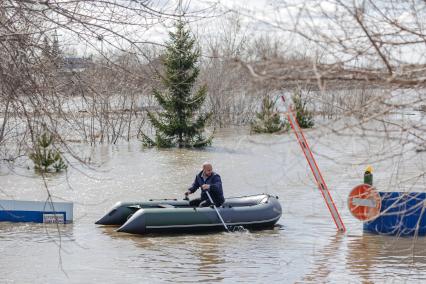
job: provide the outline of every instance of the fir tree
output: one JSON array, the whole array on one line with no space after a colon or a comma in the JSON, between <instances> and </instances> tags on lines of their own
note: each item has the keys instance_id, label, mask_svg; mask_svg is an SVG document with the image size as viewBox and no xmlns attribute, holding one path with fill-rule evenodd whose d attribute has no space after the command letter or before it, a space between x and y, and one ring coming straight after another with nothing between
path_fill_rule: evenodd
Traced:
<instances>
[{"instance_id":1,"label":"fir tree","mask_svg":"<svg viewBox=\"0 0 426 284\"><path fill-rule=\"evenodd\" d=\"M43 40L42 51L42 57L45 62L47 64L56 68L60 67L60 64L62 60L62 58L61 54L62 54L59 44L58 36L59 35L55 34L52 44L49 44L50 40L46 35Z\"/></svg>"},{"instance_id":2,"label":"fir tree","mask_svg":"<svg viewBox=\"0 0 426 284\"><path fill-rule=\"evenodd\" d=\"M35 147L35 151L29 155L30 159L34 162L34 167L36 171L43 172L53 172L51 171L59 172L63 170L67 169L67 166L64 162L59 151L53 148L53 137L50 133L45 132L38 138Z\"/></svg>"},{"instance_id":3,"label":"fir tree","mask_svg":"<svg viewBox=\"0 0 426 284\"><path fill-rule=\"evenodd\" d=\"M54 39L51 48L51 59L55 66L56 67L58 68L62 59L61 56L61 50L59 44L58 36L56 32L55 31Z\"/></svg>"},{"instance_id":4,"label":"fir tree","mask_svg":"<svg viewBox=\"0 0 426 284\"><path fill-rule=\"evenodd\" d=\"M251 125L251 131L255 133L274 133L286 128L288 129L288 123L283 123L280 118L280 116L276 108L276 99L275 101L271 99L267 96L265 96L262 101L262 104L260 112L256 113L256 119Z\"/></svg>"},{"instance_id":5,"label":"fir tree","mask_svg":"<svg viewBox=\"0 0 426 284\"><path fill-rule=\"evenodd\" d=\"M42 52L43 58L48 60L49 58L50 60L51 54L51 46L49 45L49 41L46 35L43 40Z\"/></svg>"},{"instance_id":6,"label":"fir tree","mask_svg":"<svg viewBox=\"0 0 426 284\"><path fill-rule=\"evenodd\" d=\"M296 91L293 95L292 98L294 106L294 110L296 111L296 118L298 123L301 128L312 128L314 125L314 120L312 112L310 112L307 108L307 100L302 98L302 95L300 91Z\"/></svg>"},{"instance_id":7,"label":"fir tree","mask_svg":"<svg viewBox=\"0 0 426 284\"><path fill-rule=\"evenodd\" d=\"M154 127L156 132L153 139L142 133L142 141L145 146L170 147L202 147L211 144L212 136L205 140L203 133L207 122L211 115L211 113L200 114L200 110L205 100L207 92L206 86L203 86L194 92L194 85L199 74L198 60L200 56L200 51L195 45L195 39L192 37L182 21L178 21L175 26L176 30L169 33L170 39L166 46L166 52L162 58L162 62L164 66L164 73L160 78L165 90L154 89L153 94L163 111L155 113L148 112L148 116L150 121Z\"/></svg>"}]
</instances>

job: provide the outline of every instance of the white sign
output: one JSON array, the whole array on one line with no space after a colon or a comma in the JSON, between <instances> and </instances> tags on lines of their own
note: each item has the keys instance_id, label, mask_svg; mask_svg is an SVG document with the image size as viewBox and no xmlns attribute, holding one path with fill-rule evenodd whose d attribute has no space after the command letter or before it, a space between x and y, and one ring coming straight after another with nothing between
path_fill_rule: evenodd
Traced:
<instances>
[{"instance_id":1,"label":"white sign","mask_svg":"<svg viewBox=\"0 0 426 284\"><path fill-rule=\"evenodd\" d=\"M64 214L62 213L59 213L55 214L43 214L43 223L47 223L56 224L54 223L64 224L65 222Z\"/></svg>"}]
</instances>

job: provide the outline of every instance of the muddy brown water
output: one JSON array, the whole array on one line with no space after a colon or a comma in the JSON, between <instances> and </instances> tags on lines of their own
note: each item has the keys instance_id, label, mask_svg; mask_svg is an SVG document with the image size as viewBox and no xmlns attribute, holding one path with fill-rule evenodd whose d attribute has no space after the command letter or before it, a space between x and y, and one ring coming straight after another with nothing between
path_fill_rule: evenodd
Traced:
<instances>
[{"instance_id":1,"label":"muddy brown water","mask_svg":"<svg viewBox=\"0 0 426 284\"><path fill-rule=\"evenodd\" d=\"M204 150L173 149L169 150L142 149L139 142L114 146L99 146L92 150L78 144L75 148L97 165L92 171L77 164L70 167L68 175L53 176L48 178L51 193L57 201L65 200L74 202L74 223L61 226L24 223L0 223L0 283L163 283L219 282L232 283L314 283L333 282L418 283L426 281L426 238L404 238L374 235L362 232L362 224L351 216L347 208L347 197L350 190L361 181L365 164L372 163L376 170L374 183L382 190L424 190L424 180L398 183L402 177L412 177L425 170L425 154L407 151L402 158L390 157L384 160L372 154L375 147L378 153L385 147L393 149L398 142L376 142L373 147L363 139L322 135L313 129L306 134L347 229L346 234L338 233L322 198L316 187L306 162L292 134L250 136L245 129L230 129L219 132L211 148ZM147 235L141 236L115 232L113 227L102 227L94 224L115 202L141 200L152 198L181 198L203 161L211 161L222 178L226 196L234 196L267 193L279 196L284 213L273 230L226 233L171 235ZM0 199L46 200L46 192L39 178L24 167L9 167L2 165L0 173Z\"/></svg>"}]
</instances>

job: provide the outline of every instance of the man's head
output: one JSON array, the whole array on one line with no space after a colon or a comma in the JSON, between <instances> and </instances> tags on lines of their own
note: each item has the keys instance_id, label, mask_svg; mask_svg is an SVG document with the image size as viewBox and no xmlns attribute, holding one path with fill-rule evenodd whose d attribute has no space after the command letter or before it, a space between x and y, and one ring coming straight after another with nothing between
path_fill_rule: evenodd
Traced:
<instances>
[{"instance_id":1,"label":"man's head","mask_svg":"<svg viewBox=\"0 0 426 284\"><path fill-rule=\"evenodd\" d=\"M213 171L211 163L207 162L204 162L202 166L203 166L203 171L204 175L208 177L211 176L211 175Z\"/></svg>"}]
</instances>

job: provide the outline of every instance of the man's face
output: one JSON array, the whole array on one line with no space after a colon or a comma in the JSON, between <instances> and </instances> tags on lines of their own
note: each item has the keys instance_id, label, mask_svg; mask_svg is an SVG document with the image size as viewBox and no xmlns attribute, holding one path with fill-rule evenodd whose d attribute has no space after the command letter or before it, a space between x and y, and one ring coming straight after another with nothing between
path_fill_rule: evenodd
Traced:
<instances>
[{"instance_id":1,"label":"man's face","mask_svg":"<svg viewBox=\"0 0 426 284\"><path fill-rule=\"evenodd\" d=\"M210 165L206 165L202 167L204 168L203 169L204 175L208 177L211 176L212 172L212 166Z\"/></svg>"}]
</instances>

